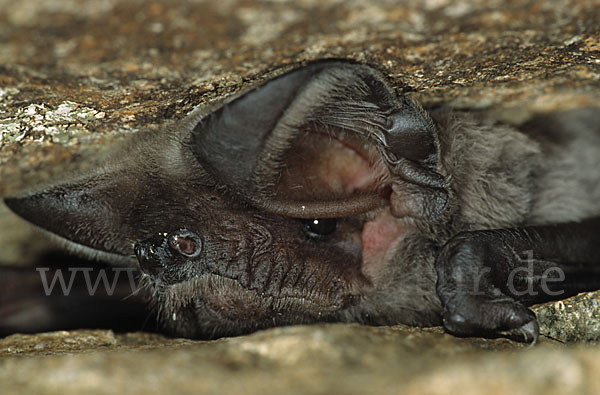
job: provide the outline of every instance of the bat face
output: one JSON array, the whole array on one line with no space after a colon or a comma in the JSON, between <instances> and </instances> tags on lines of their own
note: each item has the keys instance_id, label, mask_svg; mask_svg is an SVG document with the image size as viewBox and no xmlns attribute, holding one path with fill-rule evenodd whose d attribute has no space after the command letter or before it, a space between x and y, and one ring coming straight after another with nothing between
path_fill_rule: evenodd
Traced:
<instances>
[{"instance_id":1,"label":"bat face","mask_svg":"<svg viewBox=\"0 0 600 395\"><path fill-rule=\"evenodd\" d=\"M446 208L448 196L443 175L438 174L438 144L434 123L416 103L395 95L377 72L365 66L336 62L321 62L290 72L240 96L207 115L195 113L160 135L139 134L94 174L84 175L33 195L6 199L8 207L33 223L114 262L138 265L153 294L152 301L169 331L191 337L236 334L274 325L338 320L382 323L393 322L435 323L439 321L430 243L424 235Z\"/></svg>"},{"instance_id":2,"label":"bat face","mask_svg":"<svg viewBox=\"0 0 600 395\"><path fill-rule=\"evenodd\" d=\"M179 336L207 338L240 334L271 326L325 321L425 325L443 324L457 334L519 334L528 341L537 337L536 317L517 300L522 293L510 293L511 270L523 271L520 251L534 250L538 271L555 269L553 265L597 265L598 218L585 224L484 231L546 221L583 218L600 214L599 141L597 111L573 113L581 131L575 134L559 122L541 123L570 138L543 149L538 141L512 128L451 121L437 113L436 122L412 99L396 94L377 71L363 65L327 60L291 71L208 110L200 109L159 133L139 132L92 173L79 175L33 194L5 199L7 206L27 220L69 241L83 251L113 263L137 266L164 328ZM599 285L586 273L573 281L576 287L590 289ZM544 272L533 273L521 282L543 287ZM573 188L556 188L556 184L567 176ZM520 299L532 302L537 291ZM555 171L547 163L559 163ZM543 152L551 156L545 163Z\"/></svg>"}]
</instances>

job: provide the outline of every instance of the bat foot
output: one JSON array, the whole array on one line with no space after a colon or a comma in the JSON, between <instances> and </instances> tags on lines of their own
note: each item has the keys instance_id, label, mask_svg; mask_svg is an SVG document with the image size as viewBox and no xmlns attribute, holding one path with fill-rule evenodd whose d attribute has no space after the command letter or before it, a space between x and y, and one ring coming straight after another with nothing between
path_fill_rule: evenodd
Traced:
<instances>
[{"instance_id":1,"label":"bat foot","mask_svg":"<svg viewBox=\"0 0 600 395\"><path fill-rule=\"evenodd\" d=\"M465 296L459 301L451 304L460 307L450 308L446 307L443 317L443 323L447 331L455 335L462 336L507 337L517 341L535 344L539 336L539 326L534 313L518 302L505 298L498 300Z\"/></svg>"},{"instance_id":2,"label":"bat foot","mask_svg":"<svg viewBox=\"0 0 600 395\"><path fill-rule=\"evenodd\" d=\"M524 342L535 343L539 335L539 328L535 314L510 294L512 282L508 285L511 275L506 273L514 273L520 262L498 232L475 231L460 233L450 240L442 249L436 262L438 277L437 291L443 306L443 324L449 332L461 336L507 337Z\"/></svg>"}]
</instances>

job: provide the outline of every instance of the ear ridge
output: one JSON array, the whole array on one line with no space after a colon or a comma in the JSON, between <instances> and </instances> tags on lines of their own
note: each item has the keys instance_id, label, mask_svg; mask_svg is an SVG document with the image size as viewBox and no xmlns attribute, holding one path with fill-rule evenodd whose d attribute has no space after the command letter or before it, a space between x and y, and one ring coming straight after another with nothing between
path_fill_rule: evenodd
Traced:
<instances>
[{"instance_id":1,"label":"ear ridge","mask_svg":"<svg viewBox=\"0 0 600 395\"><path fill-rule=\"evenodd\" d=\"M369 118L374 115L379 115L374 104L363 100L358 101L348 101L347 97L359 97L368 94L369 88L365 83L362 77L371 71L364 66L342 63L336 63L325 69L304 88L290 105L266 140L254 174L254 182L258 191L268 195L272 182L276 180L287 150L291 148L300 131L307 128L312 124L326 133L332 128L336 128L357 131L356 125L352 125L353 118L343 117L344 112L351 111L355 114L362 114L361 119ZM391 102L391 95L383 99ZM365 109L371 109L366 117ZM265 184L265 180L271 180Z\"/></svg>"},{"instance_id":2,"label":"ear ridge","mask_svg":"<svg viewBox=\"0 0 600 395\"><path fill-rule=\"evenodd\" d=\"M355 136L359 143L376 147L382 160L392 167L401 158L434 169L437 164L439 145L435 127L425 111L414 101L404 96L398 97L378 72L367 66L341 62L321 62L295 70L243 95L201 120L193 131L194 153L210 174L255 204L266 209L276 207L276 212L285 212L285 201L290 202L289 212L297 215L299 205L327 205L326 200L315 200L292 192L284 197L277 187L283 172L293 173L301 170L289 166L289 156L298 142L311 137L307 130L316 129L320 134L336 138L339 133ZM330 199L329 206L339 206L353 200L348 196L334 195ZM297 177L314 176L308 172ZM313 155L312 160L324 159Z\"/></svg>"}]
</instances>

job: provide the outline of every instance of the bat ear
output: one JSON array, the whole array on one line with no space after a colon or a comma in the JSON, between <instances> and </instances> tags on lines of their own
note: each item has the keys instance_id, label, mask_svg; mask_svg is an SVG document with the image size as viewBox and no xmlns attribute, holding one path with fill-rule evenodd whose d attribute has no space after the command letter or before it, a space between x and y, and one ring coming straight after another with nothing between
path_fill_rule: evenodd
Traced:
<instances>
[{"instance_id":1,"label":"bat ear","mask_svg":"<svg viewBox=\"0 0 600 395\"><path fill-rule=\"evenodd\" d=\"M285 74L239 97L202 119L192 131L193 151L205 169L216 178L262 208L287 215L307 218L350 215L384 203L391 190L391 182L399 177L406 181L421 184L428 181L425 175L434 173L438 163L439 147L436 127L423 109L407 97L397 97L378 72L366 66L348 63L331 61L316 63Z\"/></svg>"},{"instance_id":2,"label":"bat ear","mask_svg":"<svg viewBox=\"0 0 600 395\"><path fill-rule=\"evenodd\" d=\"M137 230L126 221L125 215L130 209L127 205L134 191L126 189L130 180L121 180L117 175L91 176L47 188L39 192L21 196L4 198L5 203L12 211L28 221L75 244L70 245L86 255L91 255L95 258L108 259L114 262L126 262L126 255L132 255L132 244L136 239L135 234ZM123 196L130 196L125 200Z\"/></svg>"}]
</instances>

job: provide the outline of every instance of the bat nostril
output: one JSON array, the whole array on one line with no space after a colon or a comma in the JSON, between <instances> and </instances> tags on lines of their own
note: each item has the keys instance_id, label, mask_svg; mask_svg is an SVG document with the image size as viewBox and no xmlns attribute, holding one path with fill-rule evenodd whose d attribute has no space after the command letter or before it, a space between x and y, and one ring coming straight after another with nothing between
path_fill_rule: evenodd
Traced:
<instances>
[{"instance_id":1,"label":"bat nostril","mask_svg":"<svg viewBox=\"0 0 600 395\"><path fill-rule=\"evenodd\" d=\"M140 270L146 274L157 275L165 269L161 265L152 248L148 242L139 242L134 245L134 252L138 260L138 264L140 268Z\"/></svg>"}]
</instances>

